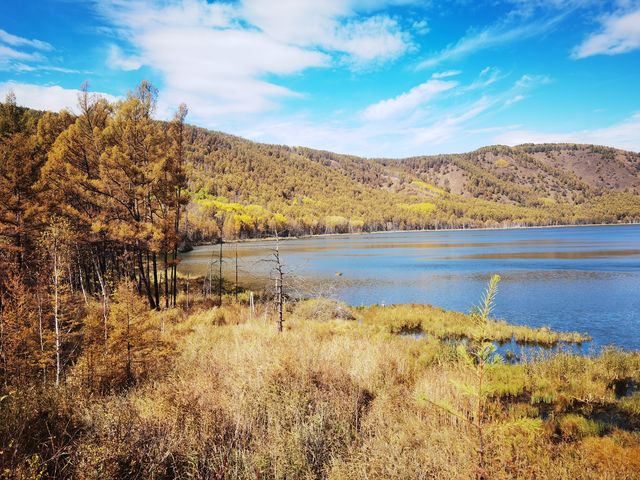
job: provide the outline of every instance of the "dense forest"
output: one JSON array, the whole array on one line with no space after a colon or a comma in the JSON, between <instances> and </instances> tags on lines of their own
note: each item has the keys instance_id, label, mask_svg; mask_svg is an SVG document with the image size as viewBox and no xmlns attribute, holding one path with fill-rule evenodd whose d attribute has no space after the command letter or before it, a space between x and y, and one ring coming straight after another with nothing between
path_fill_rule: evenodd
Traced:
<instances>
[{"instance_id":1,"label":"dense forest","mask_svg":"<svg viewBox=\"0 0 640 480\"><path fill-rule=\"evenodd\" d=\"M112 105L85 90L79 99L80 115L35 112L18 107L11 95L0 107L0 288L0 369L4 385L38 377L42 383L60 384L64 370L83 351L97 344L107 349L112 342L124 342L131 356L133 331L142 326L127 324L126 331L112 331L111 325L121 325L113 316L135 314L111 305L112 301L132 300L132 292L142 293L151 309L174 306L177 298L177 253L187 197L187 181L184 171L184 119L187 107L180 107L173 122L159 123L152 119L157 93L149 83L143 83L119 105Z\"/></svg>"},{"instance_id":2,"label":"dense forest","mask_svg":"<svg viewBox=\"0 0 640 480\"><path fill-rule=\"evenodd\" d=\"M167 123L154 119L158 90L146 81L115 104L82 89L77 112L42 112L20 107L11 93L0 105L0 476L10 478L597 478L638 478L640 394L628 395L640 381L639 355L609 350L592 359L567 354L512 365L499 362L491 341L549 345L587 341L584 335L512 326L490 319L494 290L488 291L484 308L469 316L421 306L355 309L319 299L283 304L282 279L277 310L266 296L226 295L213 298L198 290L198 279L184 279L177 270L180 249L189 243L255 237L409 229L640 221L640 155L607 148L581 145L526 145L514 148L490 147L467 154L392 160L373 160L307 149L261 144L187 125L184 104ZM477 397L474 404L448 384L452 378ZM600 422L595 413L615 413L615 422ZM422 341L403 334L418 332L430 335Z\"/></svg>"}]
</instances>

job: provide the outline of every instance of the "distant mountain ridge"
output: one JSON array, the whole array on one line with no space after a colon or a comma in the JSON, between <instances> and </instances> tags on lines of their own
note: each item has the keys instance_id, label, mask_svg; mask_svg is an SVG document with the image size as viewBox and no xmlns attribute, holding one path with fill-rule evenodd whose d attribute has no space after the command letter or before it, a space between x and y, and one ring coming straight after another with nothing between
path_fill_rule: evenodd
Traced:
<instances>
[{"instance_id":1,"label":"distant mountain ridge","mask_svg":"<svg viewBox=\"0 0 640 480\"><path fill-rule=\"evenodd\" d=\"M308 148L257 143L235 136L191 126L187 131L189 153L191 190L216 202L227 202L241 206L258 205L271 212L285 215L289 232L296 234L427 228L627 222L640 220L640 154L603 146L572 144L528 144L512 147L498 145L481 148L470 153L421 156L399 159L373 159Z\"/></svg>"},{"instance_id":2,"label":"distant mountain ridge","mask_svg":"<svg viewBox=\"0 0 640 480\"><path fill-rule=\"evenodd\" d=\"M613 191L628 191L638 193L640 189L640 154L602 146L571 144L527 144L514 147L498 146L485 147L469 153L458 155L440 155L409 158L398 162L408 171L449 189L454 193L504 202L532 204L538 203L538 198L547 197L559 201L576 202L595 195Z\"/></svg>"}]
</instances>

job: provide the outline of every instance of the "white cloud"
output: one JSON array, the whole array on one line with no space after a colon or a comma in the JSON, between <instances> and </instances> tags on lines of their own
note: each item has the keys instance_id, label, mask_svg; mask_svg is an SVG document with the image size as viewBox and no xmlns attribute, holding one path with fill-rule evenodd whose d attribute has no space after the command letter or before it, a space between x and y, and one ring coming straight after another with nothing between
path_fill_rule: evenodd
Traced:
<instances>
[{"instance_id":1,"label":"white cloud","mask_svg":"<svg viewBox=\"0 0 640 480\"><path fill-rule=\"evenodd\" d=\"M242 130L240 134L257 141L281 144L298 145L370 157L380 157L397 158L418 155L467 151L483 145L483 136L472 131L467 126L494 105L494 99L482 98L444 113L439 112L426 117L418 118L403 117L391 119L387 122L371 121L362 121L354 125L349 125L339 121L328 121L319 123L300 116L268 122L263 122L258 125Z\"/></svg>"},{"instance_id":2,"label":"white cloud","mask_svg":"<svg viewBox=\"0 0 640 480\"><path fill-rule=\"evenodd\" d=\"M375 11L386 4L399 2L391 0L328 0L321 2L306 0L245 0L235 3L208 3L203 0L134 1L110 0L97 5L103 15L136 54L126 58L117 46L110 49L109 66L130 70L146 65L159 72L164 80L160 102L188 102L193 118L205 120L208 125L215 125L215 116L264 112L277 107L281 98L302 95L280 85L276 76L297 74L307 69L346 65L359 69L396 58L412 47L409 37L394 18L374 13L363 17L357 13Z\"/></svg>"},{"instance_id":3,"label":"white cloud","mask_svg":"<svg viewBox=\"0 0 640 480\"><path fill-rule=\"evenodd\" d=\"M428 23L426 20L423 19L418 21L414 21L412 24L412 28L417 34L422 35L426 35L430 30Z\"/></svg>"},{"instance_id":4,"label":"white cloud","mask_svg":"<svg viewBox=\"0 0 640 480\"><path fill-rule=\"evenodd\" d=\"M592 34L580 45L574 49L571 56L576 59L584 58L595 55L615 55L629 52L640 48L640 9L622 13L621 12L611 15L603 17L601 21L602 27L600 32Z\"/></svg>"},{"instance_id":5,"label":"white cloud","mask_svg":"<svg viewBox=\"0 0 640 480\"><path fill-rule=\"evenodd\" d=\"M454 81L429 80L396 97L381 101L369 106L364 110L362 115L365 120L384 120L402 114L407 114L428 102L439 94L455 87L458 83Z\"/></svg>"},{"instance_id":6,"label":"white cloud","mask_svg":"<svg viewBox=\"0 0 640 480\"><path fill-rule=\"evenodd\" d=\"M4 30L0 29L0 70L11 70L24 71L29 67L28 63L41 62L45 59L40 51L50 50L51 46L45 42L23 38L9 33Z\"/></svg>"},{"instance_id":7,"label":"white cloud","mask_svg":"<svg viewBox=\"0 0 640 480\"><path fill-rule=\"evenodd\" d=\"M592 8L604 6L602 0L508 0L506 1L514 7L509 13L510 16L515 17L531 18L537 16L546 11L574 11L578 9ZM617 0L617 3L624 2L628 0Z\"/></svg>"},{"instance_id":8,"label":"white cloud","mask_svg":"<svg viewBox=\"0 0 640 480\"><path fill-rule=\"evenodd\" d=\"M485 112L493 105L494 101L487 97L483 97L467 106L461 112L448 115L444 119L439 119L430 125L413 128L411 131L411 137L407 140L415 147L430 148L444 144L453 139L459 139L464 136L464 125Z\"/></svg>"},{"instance_id":9,"label":"white cloud","mask_svg":"<svg viewBox=\"0 0 640 480\"><path fill-rule=\"evenodd\" d=\"M389 60L405 52L410 46L408 35L401 30L396 20L386 15L377 15L361 19L356 17L357 1L325 0L321 2L309 0L280 0L276 2L265 0L243 0L237 17L243 18L269 36L282 42L303 47L317 47L323 50L345 54L351 63L359 65L369 62Z\"/></svg>"},{"instance_id":10,"label":"white cloud","mask_svg":"<svg viewBox=\"0 0 640 480\"><path fill-rule=\"evenodd\" d=\"M360 21L351 21L338 28L335 37L321 46L339 52L345 52L348 62L356 66L365 66L371 63L379 63L396 58L412 47L408 35L401 31L396 20L384 15L379 15Z\"/></svg>"},{"instance_id":11,"label":"white cloud","mask_svg":"<svg viewBox=\"0 0 640 480\"><path fill-rule=\"evenodd\" d=\"M125 56L119 47L115 45L111 45L108 56L107 63L111 68L124 70L125 71L130 71L137 70L141 67L143 62L141 58L136 56Z\"/></svg>"},{"instance_id":12,"label":"white cloud","mask_svg":"<svg viewBox=\"0 0 640 480\"><path fill-rule=\"evenodd\" d=\"M275 107L274 98L298 95L293 91L262 79L265 75L274 74L282 75L295 73L310 67L325 65L328 60L324 54L285 45L254 31L232 30L221 31L202 28L176 28L170 27L142 33L138 39L146 62L163 73L164 79L163 98L178 103L186 101L195 115L205 118L217 115L259 112Z\"/></svg>"},{"instance_id":13,"label":"white cloud","mask_svg":"<svg viewBox=\"0 0 640 480\"><path fill-rule=\"evenodd\" d=\"M54 48L48 43L40 40L34 39L28 39L14 35L9 33L4 30L0 29L0 42L9 45L16 47L30 47L35 49L48 51Z\"/></svg>"},{"instance_id":14,"label":"white cloud","mask_svg":"<svg viewBox=\"0 0 640 480\"><path fill-rule=\"evenodd\" d=\"M0 62L5 61L15 60L24 61L39 61L43 59L42 55L38 53L33 53L16 50L16 49L0 44Z\"/></svg>"},{"instance_id":15,"label":"white cloud","mask_svg":"<svg viewBox=\"0 0 640 480\"><path fill-rule=\"evenodd\" d=\"M257 141L282 144L299 145L372 157L394 157L467 151L486 145L495 133L520 128L516 125L494 127L490 122L494 114L505 109L507 101L516 99L542 83L541 78L531 75L522 76L500 91L490 94L482 91L478 99L478 89L469 87L491 78L495 68L484 69L471 84L432 79L392 98L382 100L367 107L358 118L351 120L345 119L342 111L325 121L312 121L305 117L297 116L293 118L259 121L253 127L239 128L239 133Z\"/></svg>"},{"instance_id":16,"label":"white cloud","mask_svg":"<svg viewBox=\"0 0 640 480\"><path fill-rule=\"evenodd\" d=\"M4 98L9 91L13 91L16 97L16 101L20 105L40 110L57 111L64 109L75 110L78 102L78 96L81 91L74 89L66 89L59 86L45 86L8 81L0 84L0 98ZM107 94L97 93L110 101L117 101L116 97Z\"/></svg>"},{"instance_id":17,"label":"white cloud","mask_svg":"<svg viewBox=\"0 0 640 480\"><path fill-rule=\"evenodd\" d=\"M520 77L520 79L516 82L516 86L522 88L530 88L537 85L543 84L547 84L551 82L551 78L546 75L541 75L525 74Z\"/></svg>"},{"instance_id":18,"label":"white cloud","mask_svg":"<svg viewBox=\"0 0 640 480\"><path fill-rule=\"evenodd\" d=\"M640 152L640 111L620 122L603 128L570 132L543 132L519 129L501 134L494 139L496 143L511 145L526 143L583 143L604 145L633 151Z\"/></svg>"},{"instance_id":19,"label":"white cloud","mask_svg":"<svg viewBox=\"0 0 640 480\"><path fill-rule=\"evenodd\" d=\"M448 71L437 72L432 74L431 78L436 79L440 79L447 78L460 75L462 72L461 70L446 70Z\"/></svg>"},{"instance_id":20,"label":"white cloud","mask_svg":"<svg viewBox=\"0 0 640 480\"><path fill-rule=\"evenodd\" d=\"M505 106L509 106L513 105L522 101L527 97L523 96L525 95L519 94L515 96L506 100L505 102Z\"/></svg>"},{"instance_id":21,"label":"white cloud","mask_svg":"<svg viewBox=\"0 0 640 480\"><path fill-rule=\"evenodd\" d=\"M556 27L565 17L565 13L545 20L539 20L521 25L513 26L504 23L492 26L478 32L473 31L455 43L450 45L443 50L421 61L416 68L421 69L431 68L448 61L455 60L482 50L531 38L545 33Z\"/></svg>"},{"instance_id":22,"label":"white cloud","mask_svg":"<svg viewBox=\"0 0 640 480\"><path fill-rule=\"evenodd\" d=\"M47 52L53 50L53 46L46 42L35 39L29 39L14 35L4 30L0 29L0 70L18 72L49 71L61 73L80 73L75 70L56 66L49 64L43 52Z\"/></svg>"},{"instance_id":23,"label":"white cloud","mask_svg":"<svg viewBox=\"0 0 640 480\"><path fill-rule=\"evenodd\" d=\"M476 90L480 90L485 89L490 86L505 78L505 77L499 69L492 67L487 67L482 70L477 78L470 84L461 89L460 94L470 92Z\"/></svg>"}]
</instances>

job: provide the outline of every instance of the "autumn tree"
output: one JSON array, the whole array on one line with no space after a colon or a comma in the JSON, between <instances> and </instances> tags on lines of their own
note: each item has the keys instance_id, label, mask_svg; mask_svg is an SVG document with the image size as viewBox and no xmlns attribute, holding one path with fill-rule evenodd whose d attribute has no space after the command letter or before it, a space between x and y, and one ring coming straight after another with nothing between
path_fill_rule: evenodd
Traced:
<instances>
[{"instance_id":1,"label":"autumn tree","mask_svg":"<svg viewBox=\"0 0 640 480\"><path fill-rule=\"evenodd\" d=\"M80 312L71 291L71 280L67 275L69 263L72 255L73 233L70 223L66 219L54 216L43 233L40 243L50 280L49 290L48 315L50 319L55 369L55 385L59 386L64 369L78 352L79 328Z\"/></svg>"},{"instance_id":2,"label":"autumn tree","mask_svg":"<svg viewBox=\"0 0 640 480\"><path fill-rule=\"evenodd\" d=\"M186 105L181 104L172 121L169 125L166 140L169 146L168 153L160 162L159 167L158 197L160 201L162 228L162 239L160 247L164 257L165 308L171 303L175 306L177 291L177 278L178 250L181 238L181 223L185 208L188 202L187 179L185 168L185 119L188 112ZM173 256L169 263L169 254ZM171 297L169 292L171 288Z\"/></svg>"},{"instance_id":3,"label":"autumn tree","mask_svg":"<svg viewBox=\"0 0 640 480\"><path fill-rule=\"evenodd\" d=\"M42 331L38 329L38 314L32 293L25 284L23 273L17 272L15 268L2 272L5 277L5 287L0 294L3 296L0 311L0 375L5 386L10 384L23 383L36 374L41 363L42 359L43 342Z\"/></svg>"},{"instance_id":4,"label":"autumn tree","mask_svg":"<svg viewBox=\"0 0 640 480\"><path fill-rule=\"evenodd\" d=\"M10 252L19 269L23 268L25 260L25 252L30 246L30 231L35 230L35 186L44 157L38 153L34 125L28 126L28 120L22 115L22 111L15 103L15 96L9 94L0 109L0 245L4 252Z\"/></svg>"},{"instance_id":5,"label":"autumn tree","mask_svg":"<svg viewBox=\"0 0 640 480\"><path fill-rule=\"evenodd\" d=\"M109 338L108 349L109 353L108 360L110 368L108 381L114 387L130 385L144 377L159 362L163 362L166 356L171 350L171 344L162 338L160 326L153 318L147 304L139 297L135 284L129 281L122 281L114 294L114 301L110 313L111 332Z\"/></svg>"}]
</instances>

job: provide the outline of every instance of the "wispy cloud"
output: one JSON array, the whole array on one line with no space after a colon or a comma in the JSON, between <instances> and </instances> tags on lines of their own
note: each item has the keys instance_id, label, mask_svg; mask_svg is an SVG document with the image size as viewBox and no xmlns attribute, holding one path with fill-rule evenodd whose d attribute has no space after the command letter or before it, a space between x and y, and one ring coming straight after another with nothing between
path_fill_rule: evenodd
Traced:
<instances>
[{"instance_id":1,"label":"wispy cloud","mask_svg":"<svg viewBox=\"0 0 640 480\"><path fill-rule=\"evenodd\" d=\"M632 11L620 12L610 15L601 18L601 30L597 33L592 34L573 50L571 56L575 59L580 59L595 55L614 55L626 53L635 50L640 49L640 8Z\"/></svg>"},{"instance_id":2,"label":"wispy cloud","mask_svg":"<svg viewBox=\"0 0 640 480\"><path fill-rule=\"evenodd\" d=\"M126 71L132 71L140 69L143 63L142 57L134 56L126 56L119 47L115 45L111 45L107 59L107 63L111 68Z\"/></svg>"},{"instance_id":3,"label":"wispy cloud","mask_svg":"<svg viewBox=\"0 0 640 480\"><path fill-rule=\"evenodd\" d=\"M482 70L478 76L471 84L467 85L459 91L459 94L467 93L476 90L482 90L492 85L505 78L507 75L501 72L498 68L492 67L487 67Z\"/></svg>"},{"instance_id":4,"label":"wispy cloud","mask_svg":"<svg viewBox=\"0 0 640 480\"><path fill-rule=\"evenodd\" d=\"M505 106L510 106L514 104L518 103L522 101L527 97L523 96L525 95L519 94L515 96L506 100L505 102Z\"/></svg>"},{"instance_id":5,"label":"wispy cloud","mask_svg":"<svg viewBox=\"0 0 640 480\"><path fill-rule=\"evenodd\" d=\"M16 47L29 47L40 50L48 51L54 48L48 43L40 40L34 39L29 39L14 35L4 30L0 29L0 42L9 45Z\"/></svg>"},{"instance_id":6,"label":"wispy cloud","mask_svg":"<svg viewBox=\"0 0 640 480\"><path fill-rule=\"evenodd\" d=\"M270 37L285 43L305 48L318 48L328 52L341 55L349 62L358 65L392 59L405 52L411 45L409 34L401 29L397 21L388 15L357 15L358 11L373 7L365 2L350 0L345 1L327 0L320 2L304 0L283 0L276 2L268 0L242 0L233 15L234 20L248 22ZM379 1L378 6L390 3Z\"/></svg>"},{"instance_id":7,"label":"wispy cloud","mask_svg":"<svg viewBox=\"0 0 640 480\"><path fill-rule=\"evenodd\" d=\"M463 72L460 70L449 70L445 71L433 73L431 77L434 79L439 79L451 77L460 75Z\"/></svg>"},{"instance_id":8,"label":"wispy cloud","mask_svg":"<svg viewBox=\"0 0 640 480\"><path fill-rule=\"evenodd\" d=\"M509 12L509 16L513 17L530 18L538 16L543 12L554 11L571 11L602 6L605 2L601 0L505 0L509 4L514 8ZM613 0L620 4L629 0Z\"/></svg>"},{"instance_id":9,"label":"wispy cloud","mask_svg":"<svg viewBox=\"0 0 640 480\"><path fill-rule=\"evenodd\" d=\"M41 54L37 53L33 53L21 51L4 45L0 44L0 62L4 61L7 62L14 60L25 61L39 61L44 58Z\"/></svg>"},{"instance_id":10,"label":"wispy cloud","mask_svg":"<svg viewBox=\"0 0 640 480\"><path fill-rule=\"evenodd\" d=\"M516 83L516 86L522 88L529 88L538 85L548 84L552 82L552 79L548 75L532 74L525 74L520 77Z\"/></svg>"},{"instance_id":11,"label":"wispy cloud","mask_svg":"<svg viewBox=\"0 0 640 480\"><path fill-rule=\"evenodd\" d=\"M426 35L430 30L428 22L424 19L412 22L412 30L416 33L420 35Z\"/></svg>"},{"instance_id":12,"label":"wispy cloud","mask_svg":"<svg viewBox=\"0 0 640 480\"><path fill-rule=\"evenodd\" d=\"M45 71L61 73L81 73L76 70L50 65L44 53L54 50L53 46L46 42L36 39L29 39L12 34L4 30L0 29L0 71L24 72Z\"/></svg>"},{"instance_id":13,"label":"wispy cloud","mask_svg":"<svg viewBox=\"0 0 640 480\"><path fill-rule=\"evenodd\" d=\"M494 133L520 127L516 125L493 127L494 114L508 108L514 103L545 82L542 76L524 75L506 84L502 75L491 88L468 88L491 76L492 68L485 70L469 83L459 81L431 79L391 98L383 99L369 106L353 119L344 118L342 114L320 122L301 116L284 119L265 120L250 128L241 129L240 133L257 141L301 145L374 157L394 157L466 151L485 145Z\"/></svg>"},{"instance_id":14,"label":"wispy cloud","mask_svg":"<svg viewBox=\"0 0 640 480\"><path fill-rule=\"evenodd\" d=\"M479 51L531 38L547 33L554 28L566 17L564 13L547 19L543 21L539 20L515 26L510 23L503 23L491 26L479 31L475 30L470 31L466 36L437 53L419 62L416 68L419 70L434 67L445 62L459 59Z\"/></svg>"},{"instance_id":15,"label":"wispy cloud","mask_svg":"<svg viewBox=\"0 0 640 480\"><path fill-rule=\"evenodd\" d=\"M47 51L52 49L51 45L45 42L39 40L23 38L12 34L4 30L0 29L0 70L20 70L20 66L25 66L30 63L39 62L43 62L45 59L41 51Z\"/></svg>"},{"instance_id":16,"label":"wispy cloud","mask_svg":"<svg viewBox=\"0 0 640 480\"><path fill-rule=\"evenodd\" d=\"M456 138L460 139L466 135L464 132L464 125L476 118L489 109L494 104L494 100L488 97L482 97L455 114L451 113L441 118L430 124L422 126L417 126L409 130L410 136L406 141L415 149L420 148L424 149L433 147L440 148Z\"/></svg>"},{"instance_id":17,"label":"wispy cloud","mask_svg":"<svg viewBox=\"0 0 640 480\"><path fill-rule=\"evenodd\" d=\"M445 81L432 79L413 88L407 92L390 99L383 100L367 107L363 112L362 117L367 120L385 120L398 115L410 113L418 107L422 107L428 102L439 94L450 90L456 86L458 82L452 81Z\"/></svg>"}]
</instances>

